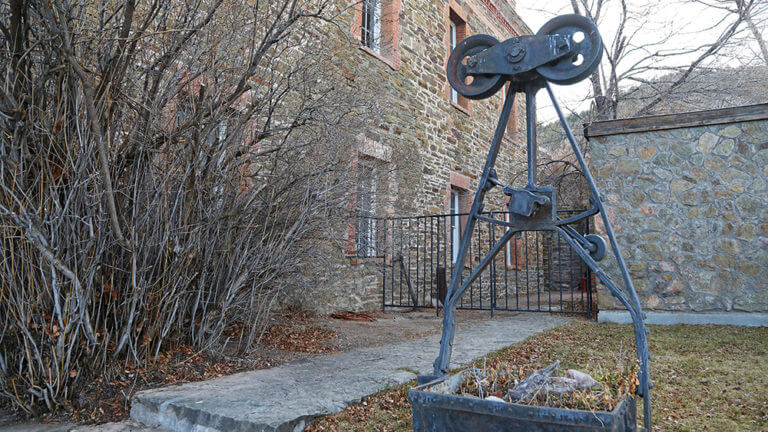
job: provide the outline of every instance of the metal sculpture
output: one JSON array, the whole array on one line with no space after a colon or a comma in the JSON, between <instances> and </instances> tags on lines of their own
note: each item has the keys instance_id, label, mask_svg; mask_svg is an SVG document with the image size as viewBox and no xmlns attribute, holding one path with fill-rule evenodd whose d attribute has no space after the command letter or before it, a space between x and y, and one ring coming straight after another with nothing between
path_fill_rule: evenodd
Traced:
<instances>
[{"instance_id":1,"label":"metal sculpture","mask_svg":"<svg viewBox=\"0 0 768 432\"><path fill-rule=\"evenodd\" d=\"M598 66L602 56L603 44L597 28L591 20L579 15L565 15L554 18L543 26L536 35L524 35L501 42L488 35L473 35L457 45L448 61L447 76L451 86L461 95L470 99L483 99L493 95L506 84L510 85L467 221L461 237L460 247L444 305L444 318L440 352L434 364L434 375L419 377L420 384L445 375L449 367L455 330L456 303L461 296L515 233L522 231L554 231L563 237L613 295L628 309L633 321L637 352L640 367L638 393L644 400L644 426L647 431L651 431L651 410L649 370L649 354L646 337L648 330L643 322L645 317L596 185L570 128L554 96L550 83L565 85L576 83L590 76ZM546 89L591 191L590 201L591 209L565 219L557 218L557 197L554 188L537 186L536 174L537 160L535 96L540 89ZM517 92L525 94L526 106L528 183L521 189L503 185L496 173L494 166ZM476 221L484 221L509 228L463 282L462 274ZM570 225L596 214L600 215L614 256L618 264L624 284L623 291L597 263L606 255L606 241L598 235L582 235ZM482 215L484 200L487 192L498 185L509 198L509 222Z\"/></svg>"}]
</instances>

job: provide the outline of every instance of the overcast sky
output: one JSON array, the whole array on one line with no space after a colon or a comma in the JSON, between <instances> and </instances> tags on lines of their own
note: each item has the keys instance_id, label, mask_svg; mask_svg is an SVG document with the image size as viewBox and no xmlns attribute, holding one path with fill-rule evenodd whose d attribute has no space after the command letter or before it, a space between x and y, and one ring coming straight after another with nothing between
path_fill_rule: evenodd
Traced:
<instances>
[{"instance_id":1,"label":"overcast sky","mask_svg":"<svg viewBox=\"0 0 768 432\"><path fill-rule=\"evenodd\" d=\"M666 0L650 7L648 2L655 2L659 0L627 0L628 8L634 11L641 11L646 8L644 15L650 17L635 38L636 45L657 42L662 35L671 34L670 39L657 49L670 50L687 48L713 42L728 24L733 22L734 17L728 17L728 21L722 22L722 14L718 14L714 9L682 0ZM573 13L570 0L516 0L516 10L534 32L555 15ZM590 95L588 80L578 84L555 88L556 94L562 105L575 110L581 110L589 107L589 102L584 102ZM598 25L604 41L609 44L616 33L620 15L617 7L612 7L604 12ZM556 118L545 90L538 95L537 101L540 107L539 118L545 122ZM617 0L606 0L608 5L619 5ZM675 61L677 66L683 59L678 57ZM692 61L695 55L687 57L688 62ZM631 26L639 27L636 20Z\"/></svg>"}]
</instances>

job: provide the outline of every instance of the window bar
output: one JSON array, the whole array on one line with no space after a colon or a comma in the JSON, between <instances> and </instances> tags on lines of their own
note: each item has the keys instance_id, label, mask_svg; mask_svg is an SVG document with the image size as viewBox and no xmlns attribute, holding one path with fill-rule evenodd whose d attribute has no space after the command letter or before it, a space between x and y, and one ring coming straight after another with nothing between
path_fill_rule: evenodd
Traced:
<instances>
[{"instance_id":1,"label":"window bar","mask_svg":"<svg viewBox=\"0 0 768 432\"><path fill-rule=\"evenodd\" d=\"M549 285L547 290L548 306L548 311L552 312L552 303L551 292L553 288L552 269L552 264L551 260L552 254L552 238L549 232L545 238L544 237L544 242L547 247L547 251L546 256L547 262L545 266L546 275L545 280L549 279Z\"/></svg>"},{"instance_id":2,"label":"window bar","mask_svg":"<svg viewBox=\"0 0 768 432\"><path fill-rule=\"evenodd\" d=\"M403 268L402 263L403 265L403 255L404 251L403 238L403 227L404 219L399 219L399 226L400 242L399 240L400 251L398 259L400 260L399 272L400 276L399 278L398 301L398 305L402 307L402 300Z\"/></svg>"},{"instance_id":3,"label":"window bar","mask_svg":"<svg viewBox=\"0 0 768 432\"><path fill-rule=\"evenodd\" d=\"M540 250L540 237L541 237L539 233L535 233L536 244L535 248L536 252L536 276L537 298L537 310L541 310L541 284L540 280L541 266L541 261L543 257L540 258L539 254Z\"/></svg>"},{"instance_id":4,"label":"window bar","mask_svg":"<svg viewBox=\"0 0 768 432\"><path fill-rule=\"evenodd\" d=\"M560 236L559 232L557 236L558 244L558 261L561 265L562 263L562 246L563 246L561 234ZM560 302L559 307L561 311L565 309L563 305L563 293L562 286L559 290L560 294ZM561 273L559 277L562 277Z\"/></svg>"},{"instance_id":5,"label":"window bar","mask_svg":"<svg viewBox=\"0 0 768 432\"><path fill-rule=\"evenodd\" d=\"M387 221L385 218L383 225L384 225L384 229L383 233L384 237L382 244L382 251L384 251L383 256L381 263L382 285L382 313L385 309L386 299L386 253L385 245L387 244L386 238L387 228Z\"/></svg>"},{"instance_id":6,"label":"window bar","mask_svg":"<svg viewBox=\"0 0 768 432\"><path fill-rule=\"evenodd\" d=\"M395 285L394 283L395 279L394 275L395 261L397 257L396 252L397 245L396 244L397 238L397 234L395 231L395 225L396 221L392 219L392 228L391 226L392 234L392 245L391 268L391 274L390 283L391 287L390 294L390 304L394 305L394 295Z\"/></svg>"},{"instance_id":7,"label":"window bar","mask_svg":"<svg viewBox=\"0 0 768 432\"><path fill-rule=\"evenodd\" d=\"M525 244L526 251L525 256L526 278L526 291L527 309L531 310L530 309L530 265L529 261L530 257L530 250L529 233L526 233Z\"/></svg>"},{"instance_id":8,"label":"window bar","mask_svg":"<svg viewBox=\"0 0 768 432\"><path fill-rule=\"evenodd\" d=\"M492 260L490 268L490 293L491 291L490 302L491 316L493 318L496 301L495 283L496 275L496 262L498 255ZM495 242L495 225L489 222L489 251ZM493 218L493 214L491 214L491 218Z\"/></svg>"},{"instance_id":9,"label":"window bar","mask_svg":"<svg viewBox=\"0 0 768 432\"><path fill-rule=\"evenodd\" d=\"M505 303L505 309L509 309L509 301L508 272L509 270L507 265L508 259L510 264L512 263L512 259L511 255L512 251L511 246L509 249L508 247L509 255L505 256L504 267L504 289L505 295L504 293ZM510 242L514 242L511 237L508 241L508 245L510 245L509 241ZM514 245L514 243L511 244Z\"/></svg>"},{"instance_id":10,"label":"window bar","mask_svg":"<svg viewBox=\"0 0 768 432\"><path fill-rule=\"evenodd\" d=\"M587 308L588 318L592 319L592 280L591 269L586 265L586 278L587 300ZM588 234L590 233L590 227L589 218L585 218L585 233Z\"/></svg>"},{"instance_id":11,"label":"window bar","mask_svg":"<svg viewBox=\"0 0 768 432\"><path fill-rule=\"evenodd\" d=\"M439 264L439 250L437 249L435 231L435 217L429 217L430 231L429 237L430 257L431 255L430 264L430 295L433 300L433 304L437 307L436 287L437 267Z\"/></svg>"},{"instance_id":12,"label":"window bar","mask_svg":"<svg viewBox=\"0 0 768 432\"><path fill-rule=\"evenodd\" d=\"M571 302L570 308L571 306L571 311L576 311L575 298L573 291L573 284L569 284L570 288L571 300L570 304ZM573 248L569 248L569 263L573 263Z\"/></svg>"},{"instance_id":13,"label":"window bar","mask_svg":"<svg viewBox=\"0 0 768 432\"><path fill-rule=\"evenodd\" d=\"M407 251L408 255L408 265L406 269L406 282L411 281L412 259L412 250L413 234L412 236L413 229L412 225L414 220L408 219L407 225L408 229L406 234L408 245ZM410 292L411 287L412 289L412 284L407 287L409 290L408 303L413 303L413 299L411 299ZM417 305L413 304L410 306L414 307Z\"/></svg>"},{"instance_id":14,"label":"window bar","mask_svg":"<svg viewBox=\"0 0 768 432\"><path fill-rule=\"evenodd\" d=\"M515 275L515 308L518 309L520 308L519 301L520 289L519 274L519 258L518 249L522 248L518 248L518 240L522 238L522 233L516 233L514 239L514 257L515 265L514 269Z\"/></svg>"}]
</instances>

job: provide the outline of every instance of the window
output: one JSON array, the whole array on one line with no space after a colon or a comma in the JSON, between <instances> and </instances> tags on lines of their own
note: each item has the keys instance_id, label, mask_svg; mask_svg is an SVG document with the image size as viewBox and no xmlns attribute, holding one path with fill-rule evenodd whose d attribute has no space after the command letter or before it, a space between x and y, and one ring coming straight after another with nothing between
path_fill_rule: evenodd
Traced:
<instances>
[{"instance_id":1,"label":"window","mask_svg":"<svg viewBox=\"0 0 768 432\"><path fill-rule=\"evenodd\" d=\"M447 39L448 57L453 51L458 43L467 37L467 28L466 21L451 7L448 14L449 19L448 24L448 32ZM468 99L458 94L453 88L448 85L450 102L466 110L469 110L470 106ZM448 58L446 56L446 63Z\"/></svg>"},{"instance_id":2,"label":"window","mask_svg":"<svg viewBox=\"0 0 768 432\"><path fill-rule=\"evenodd\" d=\"M360 46L363 50L389 65L393 69L399 69L401 62L399 51L399 45L402 35L402 30L400 24L400 14L403 0L361 0L356 3L356 16L355 27L353 27L354 37L360 41Z\"/></svg>"},{"instance_id":3,"label":"window","mask_svg":"<svg viewBox=\"0 0 768 432\"><path fill-rule=\"evenodd\" d=\"M509 241L505 244L505 264L507 269L514 269L521 270L523 267L523 263L520 257L523 239L519 236L522 235L518 232L512 236ZM509 212L505 212L504 217L505 222L509 223L511 219ZM511 228L507 228L508 231Z\"/></svg>"},{"instance_id":4,"label":"window","mask_svg":"<svg viewBox=\"0 0 768 432\"><path fill-rule=\"evenodd\" d=\"M362 6L361 41L362 44L377 53L381 53L381 32L382 10L382 0L362 0Z\"/></svg>"},{"instance_id":5,"label":"window","mask_svg":"<svg viewBox=\"0 0 768 432\"><path fill-rule=\"evenodd\" d=\"M456 24L452 19L450 22L450 51L452 52L455 48L457 44L457 29ZM450 98L452 103L458 103L458 95L457 91L452 88L450 90Z\"/></svg>"},{"instance_id":6,"label":"window","mask_svg":"<svg viewBox=\"0 0 768 432\"><path fill-rule=\"evenodd\" d=\"M357 226L355 240L357 257L376 257L376 230L377 226L376 213L376 169L370 164L366 164L361 161L358 167L359 171L359 179L357 193Z\"/></svg>"},{"instance_id":7,"label":"window","mask_svg":"<svg viewBox=\"0 0 768 432\"><path fill-rule=\"evenodd\" d=\"M459 253L461 237L461 218L459 215L461 212L461 201L462 195L460 191L452 188L450 195L450 235L452 263L456 263Z\"/></svg>"}]
</instances>

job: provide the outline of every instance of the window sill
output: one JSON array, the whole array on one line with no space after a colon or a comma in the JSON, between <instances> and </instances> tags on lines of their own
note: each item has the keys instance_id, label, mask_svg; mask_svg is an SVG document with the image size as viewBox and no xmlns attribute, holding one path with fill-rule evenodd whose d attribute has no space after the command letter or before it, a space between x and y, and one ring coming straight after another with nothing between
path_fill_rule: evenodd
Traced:
<instances>
[{"instance_id":1,"label":"window sill","mask_svg":"<svg viewBox=\"0 0 768 432\"><path fill-rule=\"evenodd\" d=\"M366 257L350 256L346 256L349 265L355 266L367 263L372 263L380 265L384 263L384 258L379 256L380 257Z\"/></svg>"},{"instance_id":2,"label":"window sill","mask_svg":"<svg viewBox=\"0 0 768 432\"><path fill-rule=\"evenodd\" d=\"M386 57L383 55L362 44L357 45L361 50L379 60L383 62L387 65L393 70L398 70L399 65L393 59Z\"/></svg>"},{"instance_id":3,"label":"window sill","mask_svg":"<svg viewBox=\"0 0 768 432\"><path fill-rule=\"evenodd\" d=\"M469 109L462 106L455 102L451 101L450 100L450 105L457 109L461 112L467 115L467 116L471 116L471 112Z\"/></svg>"}]
</instances>

